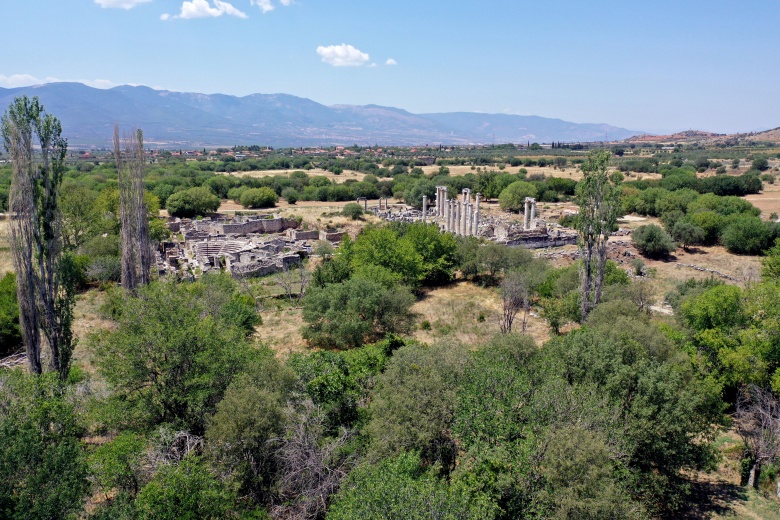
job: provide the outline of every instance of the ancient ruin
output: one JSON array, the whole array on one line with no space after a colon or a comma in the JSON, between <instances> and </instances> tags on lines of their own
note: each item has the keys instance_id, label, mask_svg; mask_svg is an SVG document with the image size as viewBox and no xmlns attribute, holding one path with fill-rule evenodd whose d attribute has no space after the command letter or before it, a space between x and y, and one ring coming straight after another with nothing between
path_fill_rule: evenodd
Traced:
<instances>
[{"instance_id":1,"label":"ancient ruin","mask_svg":"<svg viewBox=\"0 0 780 520\"><path fill-rule=\"evenodd\" d=\"M253 215L245 216L193 219L171 219L168 223L169 230L178 235L178 240L163 242L158 253L158 269L161 274L188 274L194 276L214 270L222 270L237 276L264 276L288 269L300 263L302 259L310 254L314 240L325 240L336 243L341 242L344 232L336 229L316 230L298 229L300 224L297 220L283 218L277 215Z\"/></svg>"},{"instance_id":2,"label":"ancient ruin","mask_svg":"<svg viewBox=\"0 0 780 520\"><path fill-rule=\"evenodd\" d=\"M464 188L460 198L448 198L448 186L437 186L434 204L429 209L427 196L422 197L422 210L417 210L405 205L396 205L391 209L386 198L383 206L381 198L378 207L370 208L375 215L386 220L409 222L419 221L437 223L442 231L461 236L477 236L512 246L521 246L532 249L577 244L577 233L557 225L548 225L546 221L537 218L536 200L530 197L525 199L524 218L522 225L501 217L483 216L480 212L481 194L477 193L472 196L472 190Z\"/></svg>"}]
</instances>

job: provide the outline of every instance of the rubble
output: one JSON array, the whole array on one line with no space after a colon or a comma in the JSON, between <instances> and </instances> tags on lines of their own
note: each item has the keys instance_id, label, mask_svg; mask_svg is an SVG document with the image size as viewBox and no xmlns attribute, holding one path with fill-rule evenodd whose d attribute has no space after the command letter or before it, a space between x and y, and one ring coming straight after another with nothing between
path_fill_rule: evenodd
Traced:
<instances>
[{"instance_id":1,"label":"rubble","mask_svg":"<svg viewBox=\"0 0 780 520\"><path fill-rule=\"evenodd\" d=\"M288 269L300 263L302 259L310 254L314 241L318 239L339 243L345 233L336 229L318 230L298 230L299 222L294 219L286 219L277 215L245 216L193 219L169 219L168 228L179 235L180 240L163 242L157 256L159 274L187 272L196 275L212 271L226 271L235 276L264 276Z\"/></svg>"}]
</instances>

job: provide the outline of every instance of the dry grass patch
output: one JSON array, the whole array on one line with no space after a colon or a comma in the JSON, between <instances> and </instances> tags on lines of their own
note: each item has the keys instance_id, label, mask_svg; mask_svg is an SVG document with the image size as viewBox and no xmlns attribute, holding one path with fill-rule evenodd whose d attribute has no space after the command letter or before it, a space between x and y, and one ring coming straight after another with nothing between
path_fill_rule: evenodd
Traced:
<instances>
[{"instance_id":1,"label":"dry grass patch","mask_svg":"<svg viewBox=\"0 0 780 520\"><path fill-rule=\"evenodd\" d=\"M336 183L341 183L351 179L362 181L366 174L360 172L349 170L345 170L338 175L326 170L318 168L314 168L309 170L300 170L306 172L310 177L315 176L324 176ZM300 171L298 170L263 170L259 171L225 172L215 172L227 176L232 176L240 178L245 177L250 177L259 178L275 176L288 176L294 171Z\"/></svg>"},{"instance_id":2,"label":"dry grass patch","mask_svg":"<svg viewBox=\"0 0 780 520\"><path fill-rule=\"evenodd\" d=\"M281 305L271 308L273 303L269 302L266 309L260 312L263 322L257 329L255 337L277 353L277 357L284 357L294 353L306 351L308 347L301 335L301 329L304 324L301 308Z\"/></svg>"},{"instance_id":3,"label":"dry grass patch","mask_svg":"<svg viewBox=\"0 0 780 520\"><path fill-rule=\"evenodd\" d=\"M92 362L92 352L86 348L86 340L89 335L96 332L112 330L115 325L113 321L101 317L100 308L105 304L107 296L105 292L97 289L91 289L77 296L74 311L73 332L77 343L73 353L73 363L81 368L91 376L95 375L95 369Z\"/></svg>"},{"instance_id":4,"label":"dry grass patch","mask_svg":"<svg viewBox=\"0 0 780 520\"><path fill-rule=\"evenodd\" d=\"M422 342L432 343L441 338L453 338L470 345L482 345L493 335L500 332L498 320L501 313L501 306L497 289L480 287L470 282L460 281L447 286L428 290L421 299L414 304L412 311L418 315L417 329L411 334L412 338ZM542 344L549 339L549 329L543 318L533 315L529 317L527 333L533 337L538 344ZM518 316L515 323L517 331L520 327L522 316Z\"/></svg>"},{"instance_id":5,"label":"dry grass patch","mask_svg":"<svg viewBox=\"0 0 780 520\"><path fill-rule=\"evenodd\" d=\"M0 221L0 276L3 276L6 272L10 272L14 271L12 258L10 248L10 221L3 217Z\"/></svg>"},{"instance_id":6,"label":"dry grass patch","mask_svg":"<svg viewBox=\"0 0 780 520\"><path fill-rule=\"evenodd\" d=\"M747 195L742 198L748 201L761 210L761 216L764 220L768 220L771 214L774 213L780 214L780 185L770 184L765 183L762 193L757 194Z\"/></svg>"}]
</instances>

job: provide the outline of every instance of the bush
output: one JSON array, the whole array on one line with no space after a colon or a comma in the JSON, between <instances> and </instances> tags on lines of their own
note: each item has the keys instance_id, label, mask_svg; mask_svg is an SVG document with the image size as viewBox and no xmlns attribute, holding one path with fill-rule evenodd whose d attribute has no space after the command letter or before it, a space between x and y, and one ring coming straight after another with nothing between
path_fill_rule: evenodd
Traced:
<instances>
[{"instance_id":1,"label":"bush","mask_svg":"<svg viewBox=\"0 0 780 520\"><path fill-rule=\"evenodd\" d=\"M642 254L651 257L658 257L665 256L674 251L676 247L671 236L660 227L654 224L638 227L632 234L632 241Z\"/></svg>"},{"instance_id":2,"label":"bush","mask_svg":"<svg viewBox=\"0 0 780 520\"><path fill-rule=\"evenodd\" d=\"M19 310L16 291L16 277L14 273L8 272L0 281L0 355L4 355L12 353L21 347L22 340L19 322Z\"/></svg>"},{"instance_id":3,"label":"bush","mask_svg":"<svg viewBox=\"0 0 780 520\"><path fill-rule=\"evenodd\" d=\"M770 246L771 234L768 228L760 218L748 216L738 218L728 225L723 232L722 239L723 245L731 252L735 254L757 255L760 254Z\"/></svg>"},{"instance_id":4,"label":"bush","mask_svg":"<svg viewBox=\"0 0 780 520\"><path fill-rule=\"evenodd\" d=\"M292 205L296 203L300 199L300 195L294 188L288 187L282 190L282 198L286 199L287 203Z\"/></svg>"},{"instance_id":5,"label":"bush","mask_svg":"<svg viewBox=\"0 0 780 520\"><path fill-rule=\"evenodd\" d=\"M518 212L524 208L524 204L527 197L536 198L538 194L537 188L529 182L523 181L516 181L505 188L499 195L499 201L500 207L504 210Z\"/></svg>"},{"instance_id":6,"label":"bush","mask_svg":"<svg viewBox=\"0 0 780 520\"><path fill-rule=\"evenodd\" d=\"M769 167L768 160L762 157L761 158L757 158L752 161L751 169L761 171L766 171Z\"/></svg>"},{"instance_id":7,"label":"bush","mask_svg":"<svg viewBox=\"0 0 780 520\"><path fill-rule=\"evenodd\" d=\"M354 220L360 219L363 214L363 209L360 204L356 203L347 203L343 208L341 214Z\"/></svg>"},{"instance_id":8,"label":"bush","mask_svg":"<svg viewBox=\"0 0 780 520\"><path fill-rule=\"evenodd\" d=\"M271 188L265 187L259 188L251 188L244 191L241 195L240 201L242 206L253 209L274 207L278 200L278 196Z\"/></svg>"},{"instance_id":9,"label":"bush","mask_svg":"<svg viewBox=\"0 0 780 520\"><path fill-rule=\"evenodd\" d=\"M219 207L220 203L220 199L207 188L201 187L197 187L172 194L166 201L166 208L171 216L180 217L192 217L216 211Z\"/></svg>"}]
</instances>

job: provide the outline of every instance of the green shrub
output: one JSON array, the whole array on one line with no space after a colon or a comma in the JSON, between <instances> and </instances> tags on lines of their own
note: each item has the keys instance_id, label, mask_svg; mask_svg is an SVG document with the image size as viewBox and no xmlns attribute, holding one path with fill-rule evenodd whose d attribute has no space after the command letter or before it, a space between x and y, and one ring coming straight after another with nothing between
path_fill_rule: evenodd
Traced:
<instances>
[{"instance_id":1,"label":"green shrub","mask_svg":"<svg viewBox=\"0 0 780 520\"><path fill-rule=\"evenodd\" d=\"M274 207L278 201L278 197L272 189L267 187L263 187L259 188L251 188L244 191L240 197L241 205L247 208L263 208Z\"/></svg>"},{"instance_id":2,"label":"green shrub","mask_svg":"<svg viewBox=\"0 0 780 520\"><path fill-rule=\"evenodd\" d=\"M360 204L356 203L347 203L343 208L341 214L354 220L360 219L363 214L363 209Z\"/></svg>"},{"instance_id":3,"label":"green shrub","mask_svg":"<svg viewBox=\"0 0 780 520\"><path fill-rule=\"evenodd\" d=\"M660 257L668 255L677 248L671 236L660 227L653 224L638 227L632 234L632 241L642 254L651 257Z\"/></svg>"}]
</instances>

